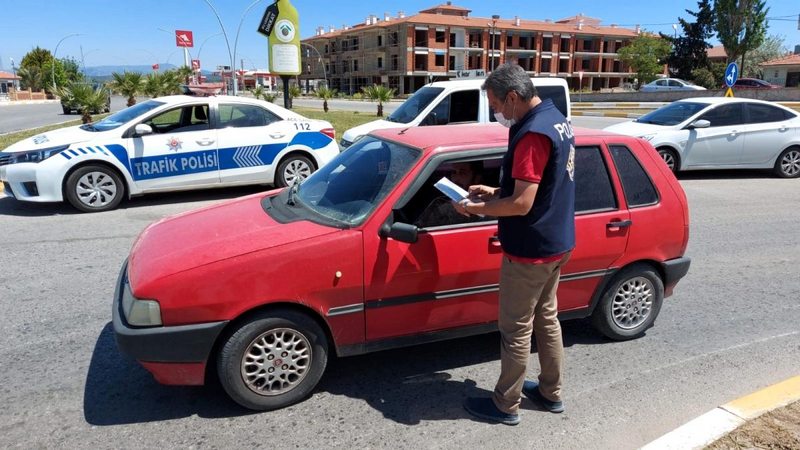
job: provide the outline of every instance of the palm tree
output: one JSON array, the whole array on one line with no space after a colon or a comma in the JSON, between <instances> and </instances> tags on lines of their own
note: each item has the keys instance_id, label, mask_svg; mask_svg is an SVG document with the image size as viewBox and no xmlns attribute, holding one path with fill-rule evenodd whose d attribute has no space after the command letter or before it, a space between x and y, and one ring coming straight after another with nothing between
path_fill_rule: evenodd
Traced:
<instances>
[{"instance_id":1,"label":"palm tree","mask_svg":"<svg viewBox=\"0 0 800 450\"><path fill-rule=\"evenodd\" d=\"M182 81L182 74L180 70L172 70L164 72L161 76L161 95L169 95L180 94L182 91L181 87Z\"/></svg>"},{"instance_id":2,"label":"palm tree","mask_svg":"<svg viewBox=\"0 0 800 450\"><path fill-rule=\"evenodd\" d=\"M257 85L252 91L252 93L255 99L261 99L264 92L263 86L259 85Z\"/></svg>"},{"instance_id":3,"label":"palm tree","mask_svg":"<svg viewBox=\"0 0 800 450\"><path fill-rule=\"evenodd\" d=\"M289 99L289 109L293 108L292 107L293 99L297 97L301 96L302 92L301 88L297 85L292 85L288 87Z\"/></svg>"},{"instance_id":4,"label":"palm tree","mask_svg":"<svg viewBox=\"0 0 800 450\"><path fill-rule=\"evenodd\" d=\"M21 79L21 84L23 89L29 89L33 91L40 91L43 86L43 75L41 70L36 66L31 66L27 67L17 69L17 74Z\"/></svg>"},{"instance_id":5,"label":"palm tree","mask_svg":"<svg viewBox=\"0 0 800 450\"><path fill-rule=\"evenodd\" d=\"M373 84L372 86L362 87L362 90L366 96L370 99L378 102L377 113L377 117L383 117L383 103L391 100L394 96L395 90L382 85Z\"/></svg>"},{"instance_id":6,"label":"palm tree","mask_svg":"<svg viewBox=\"0 0 800 450\"><path fill-rule=\"evenodd\" d=\"M190 78L194 75L194 71L190 67L186 66L182 66L174 70L179 80L185 81L185 84L190 84Z\"/></svg>"},{"instance_id":7,"label":"palm tree","mask_svg":"<svg viewBox=\"0 0 800 450\"><path fill-rule=\"evenodd\" d=\"M127 104L128 107L132 106L136 104L136 100L135 96L142 91L143 78L142 74L135 72L128 72L126 71L121 74L116 72L112 73L113 80L109 85L111 89L117 91L122 95L128 97Z\"/></svg>"},{"instance_id":8,"label":"palm tree","mask_svg":"<svg viewBox=\"0 0 800 450\"><path fill-rule=\"evenodd\" d=\"M95 90L91 85L84 83L71 83L69 87L65 88L59 88L60 91L67 91L59 93L64 93L68 92L78 106L82 116L82 121L84 124L92 122L92 118L91 114L96 114L104 111L107 105L108 93L105 87L99 87Z\"/></svg>"},{"instance_id":9,"label":"palm tree","mask_svg":"<svg viewBox=\"0 0 800 450\"><path fill-rule=\"evenodd\" d=\"M326 86L322 86L317 89L316 93L317 97L323 99L323 108L326 113L329 111L328 100L333 99L337 94L337 89L332 89Z\"/></svg>"}]
</instances>

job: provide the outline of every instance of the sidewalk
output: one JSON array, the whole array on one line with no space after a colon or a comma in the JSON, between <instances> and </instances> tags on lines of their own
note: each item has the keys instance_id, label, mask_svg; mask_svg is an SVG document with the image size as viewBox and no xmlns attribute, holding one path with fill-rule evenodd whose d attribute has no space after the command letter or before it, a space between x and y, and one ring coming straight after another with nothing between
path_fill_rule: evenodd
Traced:
<instances>
[{"instance_id":1,"label":"sidewalk","mask_svg":"<svg viewBox=\"0 0 800 450\"><path fill-rule=\"evenodd\" d=\"M0 107L9 106L25 105L34 104L47 104L60 103L60 100L25 100L13 101L7 100L9 101L0 101Z\"/></svg>"},{"instance_id":2,"label":"sidewalk","mask_svg":"<svg viewBox=\"0 0 800 450\"><path fill-rule=\"evenodd\" d=\"M793 403L800 401L800 376L797 376L720 406L687 423L673 431L644 446L641 450L694 449L702 449L741 426L769 412ZM791 426L800 429L800 423L792 423Z\"/></svg>"}]
</instances>

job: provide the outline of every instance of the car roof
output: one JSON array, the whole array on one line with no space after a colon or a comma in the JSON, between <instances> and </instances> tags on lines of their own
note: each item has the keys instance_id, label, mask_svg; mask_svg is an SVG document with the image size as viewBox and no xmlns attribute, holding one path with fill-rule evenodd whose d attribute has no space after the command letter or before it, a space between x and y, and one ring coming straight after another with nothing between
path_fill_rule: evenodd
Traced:
<instances>
[{"instance_id":1,"label":"car roof","mask_svg":"<svg viewBox=\"0 0 800 450\"><path fill-rule=\"evenodd\" d=\"M437 81L429 84L426 86L435 87L445 87L458 88L481 87L487 78L465 78L463 79L455 79L443 81ZM566 86L566 82L564 79L555 77L531 77L535 82L536 85L541 86Z\"/></svg>"},{"instance_id":2,"label":"car roof","mask_svg":"<svg viewBox=\"0 0 800 450\"><path fill-rule=\"evenodd\" d=\"M243 103L258 104L263 105L264 101L243 97L225 95L203 96L175 95L158 97L155 100L171 105L176 104L180 104L188 102L224 102L229 101Z\"/></svg>"},{"instance_id":3,"label":"car roof","mask_svg":"<svg viewBox=\"0 0 800 450\"><path fill-rule=\"evenodd\" d=\"M444 151L468 148L481 148L506 147L508 142L508 129L499 124L492 123L490 124L467 124L381 129L371 132L370 135L422 150L426 153L439 150ZM581 139L589 137L621 137L621 135L601 130L584 128L573 128L576 139Z\"/></svg>"},{"instance_id":4,"label":"car roof","mask_svg":"<svg viewBox=\"0 0 800 450\"><path fill-rule=\"evenodd\" d=\"M679 100L676 102L697 102L710 104L714 105L717 104L728 103L741 102L752 103L769 104L775 106L781 106L776 104L772 102L754 99L739 97L693 97Z\"/></svg>"}]
</instances>

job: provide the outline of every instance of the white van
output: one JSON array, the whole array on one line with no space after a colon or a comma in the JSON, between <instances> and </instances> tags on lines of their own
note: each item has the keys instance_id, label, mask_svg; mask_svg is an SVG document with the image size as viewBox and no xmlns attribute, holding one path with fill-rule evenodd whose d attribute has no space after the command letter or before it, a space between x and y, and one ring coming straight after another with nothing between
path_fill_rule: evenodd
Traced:
<instances>
[{"instance_id":1,"label":"white van","mask_svg":"<svg viewBox=\"0 0 800 450\"><path fill-rule=\"evenodd\" d=\"M390 115L385 119L377 120L354 127L344 132L340 145L343 149L350 146L356 139L374 130L429 125L444 125L454 123L484 123L496 121L488 103L486 92L481 90L485 78L469 78L429 83L418 90ZM546 77L535 77L531 79L541 98L551 98L554 104L567 118L571 120L571 108L568 87L565 79Z\"/></svg>"}]
</instances>

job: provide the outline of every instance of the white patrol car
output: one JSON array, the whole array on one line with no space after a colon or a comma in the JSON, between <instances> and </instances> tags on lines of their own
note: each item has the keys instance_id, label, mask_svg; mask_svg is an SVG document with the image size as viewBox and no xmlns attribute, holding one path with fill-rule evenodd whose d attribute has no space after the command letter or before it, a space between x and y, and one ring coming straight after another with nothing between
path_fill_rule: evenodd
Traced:
<instances>
[{"instance_id":1,"label":"white patrol car","mask_svg":"<svg viewBox=\"0 0 800 450\"><path fill-rule=\"evenodd\" d=\"M79 210L87 212L105 211L117 207L122 198L159 191L182 190L249 184L272 184L282 187L304 179L339 153L333 126L325 121L307 119L293 112L267 102L231 96L193 97L181 95L157 98L129 107L95 123L47 132L15 143L0 153L0 179L4 184L6 193L21 201L42 202L68 201Z\"/></svg>"}]
</instances>

